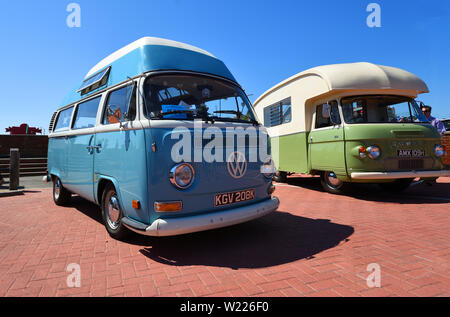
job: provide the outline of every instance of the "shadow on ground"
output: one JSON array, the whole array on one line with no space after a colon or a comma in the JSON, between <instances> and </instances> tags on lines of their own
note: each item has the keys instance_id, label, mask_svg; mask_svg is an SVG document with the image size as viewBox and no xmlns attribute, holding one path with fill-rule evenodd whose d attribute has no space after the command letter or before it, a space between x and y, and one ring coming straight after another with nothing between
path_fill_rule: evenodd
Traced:
<instances>
[{"instance_id":1,"label":"shadow on ground","mask_svg":"<svg viewBox=\"0 0 450 317\"><path fill-rule=\"evenodd\" d=\"M175 237L153 238L144 241L141 237L135 237L128 242L137 243L147 242L152 245L141 249L142 254L153 260L164 264L181 266L192 265L202 265L235 268L260 268L274 266L312 257L316 254L336 246L342 241L346 241L354 231L353 227L333 223L328 220L304 218L287 213L278 211L257 220L235 226Z\"/></svg>"},{"instance_id":2,"label":"shadow on ground","mask_svg":"<svg viewBox=\"0 0 450 317\"><path fill-rule=\"evenodd\" d=\"M404 204L442 204L449 203L450 199L450 183L436 182L430 184L423 182L415 182L407 189L402 192L386 192L382 188L375 184L354 184L347 196L362 200L378 202L384 202ZM300 177L290 176L287 180L286 184L320 192L325 192L320 183L320 178L316 177Z\"/></svg>"},{"instance_id":3,"label":"shadow on ground","mask_svg":"<svg viewBox=\"0 0 450 317\"><path fill-rule=\"evenodd\" d=\"M312 219L293 215L287 212L277 211L256 220L241 224L219 229L171 237L149 237L131 233L124 242L144 247L140 251L143 255L155 261L163 264L180 266L199 265L237 268L260 268L278 265L312 257L316 254L336 246L343 241L347 241L354 231L353 227L334 223L323 219ZM101 214L98 206L75 195L67 208L75 208L87 216L103 225Z\"/></svg>"}]
</instances>

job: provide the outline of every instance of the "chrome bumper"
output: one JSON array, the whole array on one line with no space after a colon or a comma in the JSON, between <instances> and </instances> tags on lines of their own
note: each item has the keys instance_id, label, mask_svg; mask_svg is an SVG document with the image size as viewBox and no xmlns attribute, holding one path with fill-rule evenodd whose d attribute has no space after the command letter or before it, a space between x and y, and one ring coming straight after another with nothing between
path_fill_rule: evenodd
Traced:
<instances>
[{"instance_id":1,"label":"chrome bumper","mask_svg":"<svg viewBox=\"0 0 450 317\"><path fill-rule=\"evenodd\" d=\"M249 221L263 216L277 209L279 205L279 201L276 196L271 199L258 203L242 207L216 212L193 216L187 216L178 218L158 219L148 226L125 217L122 219L122 223L131 230L140 234L151 236L172 236L208 230L224 227Z\"/></svg>"},{"instance_id":2,"label":"chrome bumper","mask_svg":"<svg viewBox=\"0 0 450 317\"><path fill-rule=\"evenodd\" d=\"M43 176L42 180L44 184L45 183L51 182L51 176L47 174L48 175Z\"/></svg>"},{"instance_id":3,"label":"chrome bumper","mask_svg":"<svg viewBox=\"0 0 450 317\"><path fill-rule=\"evenodd\" d=\"M377 180L398 179L411 178L446 177L450 177L450 170L440 170L436 171L418 171L396 172L360 172L362 173L357 172L351 173L351 179L368 180Z\"/></svg>"}]
</instances>

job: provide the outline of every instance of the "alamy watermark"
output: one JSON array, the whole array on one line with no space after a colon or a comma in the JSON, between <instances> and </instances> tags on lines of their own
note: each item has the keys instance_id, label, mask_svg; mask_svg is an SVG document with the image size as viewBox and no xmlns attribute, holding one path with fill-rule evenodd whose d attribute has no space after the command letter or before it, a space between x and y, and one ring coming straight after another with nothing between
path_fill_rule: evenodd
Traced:
<instances>
[{"instance_id":1,"label":"alamy watermark","mask_svg":"<svg viewBox=\"0 0 450 317\"><path fill-rule=\"evenodd\" d=\"M377 3L371 3L367 6L366 11L370 13L366 19L366 23L368 27L373 28L375 27L380 28L381 26L381 6Z\"/></svg>"},{"instance_id":2,"label":"alamy watermark","mask_svg":"<svg viewBox=\"0 0 450 317\"><path fill-rule=\"evenodd\" d=\"M248 162L266 162L270 160L268 135L265 128L250 125L247 127L230 127L222 128L210 126L203 130L203 125L201 120L195 120L193 131L182 126L173 129L171 133L171 139L176 141L171 150L171 157L174 163L187 162L204 162L208 163L229 161L235 151L243 153L248 152Z\"/></svg>"},{"instance_id":3,"label":"alamy watermark","mask_svg":"<svg viewBox=\"0 0 450 317\"><path fill-rule=\"evenodd\" d=\"M75 27L80 28L81 26L81 8L79 4L77 3L71 3L67 5L66 10L66 11L71 13L66 17L66 23L69 28L73 28Z\"/></svg>"},{"instance_id":4,"label":"alamy watermark","mask_svg":"<svg viewBox=\"0 0 450 317\"><path fill-rule=\"evenodd\" d=\"M370 263L367 267L367 272L371 272L367 278L366 279L367 286L370 288L376 288L374 287L380 288L381 286L381 268L379 264L375 263Z\"/></svg>"},{"instance_id":5,"label":"alamy watermark","mask_svg":"<svg viewBox=\"0 0 450 317\"><path fill-rule=\"evenodd\" d=\"M66 271L70 273L67 277L66 282L67 286L70 288L80 288L81 286L81 268L79 264L75 263L72 263L67 266Z\"/></svg>"}]
</instances>

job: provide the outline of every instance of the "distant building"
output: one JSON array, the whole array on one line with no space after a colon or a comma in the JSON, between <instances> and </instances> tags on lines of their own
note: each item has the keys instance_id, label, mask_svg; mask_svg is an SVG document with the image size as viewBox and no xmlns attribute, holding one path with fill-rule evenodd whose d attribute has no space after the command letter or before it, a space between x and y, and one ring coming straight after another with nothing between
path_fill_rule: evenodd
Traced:
<instances>
[{"instance_id":1,"label":"distant building","mask_svg":"<svg viewBox=\"0 0 450 317\"><path fill-rule=\"evenodd\" d=\"M34 127L29 127L29 125L24 123L17 127L13 126L13 127L6 128L6 132L10 132L11 135L25 134L30 135L35 135L38 133L42 133L42 130L38 128Z\"/></svg>"}]
</instances>

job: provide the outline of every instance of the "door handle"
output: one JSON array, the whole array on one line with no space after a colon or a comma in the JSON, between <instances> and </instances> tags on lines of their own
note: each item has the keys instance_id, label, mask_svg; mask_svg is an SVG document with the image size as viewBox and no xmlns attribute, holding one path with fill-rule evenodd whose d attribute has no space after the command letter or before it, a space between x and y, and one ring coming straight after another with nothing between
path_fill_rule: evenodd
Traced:
<instances>
[{"instance_id":1,"label":"door handle","mask_svg":"<svg viewBox=\"0 0 450 317\"><path fill-rule=\"evenodd\" d=\"M86 149L91 150L95 149L99 149L103 147L100 145L96 145L98 146L87 146Z\"/></svg>"}]
</instances>

